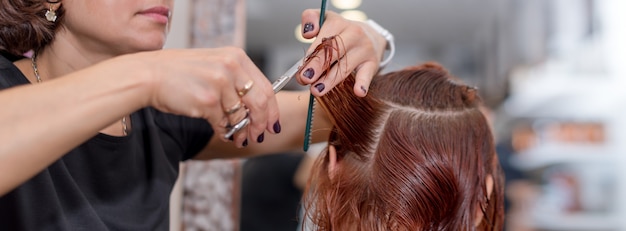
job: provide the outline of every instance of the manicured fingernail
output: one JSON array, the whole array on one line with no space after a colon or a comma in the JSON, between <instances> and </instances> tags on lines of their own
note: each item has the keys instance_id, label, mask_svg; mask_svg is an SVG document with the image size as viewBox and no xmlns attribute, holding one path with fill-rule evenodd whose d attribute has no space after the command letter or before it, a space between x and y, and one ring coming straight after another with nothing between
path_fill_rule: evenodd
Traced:
<instances>
[{"instance_id":1,"label":"manicured fingernail","mask_svg":"<svg viewBox=\"0 0 626 231\"><path fill-rule=\"evenodd\" d=\"M314 76L315 72L312 68L308 68L303 72L303 76L309 79L310 79Z\"/></svg>"},{"instance_id":2,"label":"manicured fingernail","mask_svg":"<svg viewBox=\"0 0 626 231\"><path fill-rule=\"evenodd\" d=\"M303 33L306 33L314 30L314 25L311 23L305 23L303 29Z\"/></svg>"},{"instance_id":3,"label":"manicured fingernail","mask_svg":"<svg viewBox=\"0 0 626 231\"><path fill-rule=\"evenodd\" d=\"M315 88L319 91L317 92L321 92L325 89L325 85L323 83L319 83L315 85Z\"/></svg>"},{"instance_id":4,"label":"manicured fingernail","mask_svg":"<svg viewBox=\"0 0 626 231\"><path fill-rule=\"evenodd\" d=\"M363 86L361 86L361 91L362 89L363 93L367 94L367 89Z\"/></svg>"},{"instance_id":5,"label":"manicured fingernail","mask_svg":"<svg viewBox=\"0 0 626 231\"><path fill-rule=\"evenodd\" d=\"M258 144L259 143L262 143L264 140L264 133L263 133L259 135L257 139Z\"/></svg>"},{"instance_id":6,"label":"manicured fingernail","mask_svg":"<svg viewBox=\"0 0 626 231\"><path fill-rule=\"evenodd\" d=\"M278 121L273 125L273 129L275 133L280 133L281 131L281 126L279 121Z\"/></svg>"},{"instance_id":7,"label":"manicured fingernail","mask_svg":"<svg viewBox=\"0 0 626 231\"><path fill-rule=\"evenodd\" d=\"M246 147L248 144L248 140L247 139L245 140L244 141L242 144L243 147Z\"/></svg>"}]
</instances>

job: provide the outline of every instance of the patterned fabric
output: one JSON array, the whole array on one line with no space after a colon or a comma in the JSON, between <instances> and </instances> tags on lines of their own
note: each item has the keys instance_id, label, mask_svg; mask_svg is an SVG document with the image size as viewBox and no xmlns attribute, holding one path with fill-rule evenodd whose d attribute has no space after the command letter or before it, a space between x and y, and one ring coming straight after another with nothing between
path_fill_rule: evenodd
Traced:
<instances>
[{"instance_id":1,"label":"patterned fabric","mask_svg":"<svg viewBox=\"0 0 626 231\"><path fill-rule=\"evenodd\" d=\"M183 222L184 230L188 230L193 231L198 230L223 231L238 230L239 198L239 188L241 164L239 160L214 160L210 161L189 161L185 163L185 177L183 183L184 190L183 203Z\"/></svg>"},{"instance_id":2,"label":"patterned fabric","mask_svg":"<svg viewBox=\"0 0 626 231\"><path fill-rule=\"evenodd\" d=\"M192 25L191 47L209 47L232 46L244 47L244 43L243 39L245 32L244 23L245 17L245 8L244 6L245 0L192 0L191 9L193 14Z\"/></svg>"},{"instance_id":3,"label":"patterned fabric","mask_svg":"<svg viewBox=\"0 0 626 231\"><path fill-rule=\"evenodd\" d=\"M213 160L211 161L188 161L184 163L185 169L183 182L183 206L182 219L184 230L230 231L239 230L239 207L241 171L241 160ZM245 11L244 0L191 0L190 11L192 18L190 45L195 48L206 47L234 46L243 47Z\"/></svg>"}]
</instances>

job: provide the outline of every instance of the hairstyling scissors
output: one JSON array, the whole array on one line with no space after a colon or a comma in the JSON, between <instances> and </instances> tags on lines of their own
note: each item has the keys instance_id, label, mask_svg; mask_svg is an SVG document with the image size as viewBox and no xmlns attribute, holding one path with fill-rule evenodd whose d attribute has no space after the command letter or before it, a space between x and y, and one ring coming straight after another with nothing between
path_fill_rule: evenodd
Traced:
<instances>
[{"instance_id":1,"label":"hairstyling scissors","mask_svg":"<svg viewBox=\"0 0 626 231\"><path fill-rule=\"evenodd\" d=\"M286 85L297 73L304 62L304 57L298 61L290 68L278 79L272 83L272 88L275 94L276 93L283 89ZM236 133L245 127L250 123L250 119L247 115L246 117L236 124L230 127L226 127L230 130L224 135L225 140L231 137Z\"/></svg>"}]
</instances>

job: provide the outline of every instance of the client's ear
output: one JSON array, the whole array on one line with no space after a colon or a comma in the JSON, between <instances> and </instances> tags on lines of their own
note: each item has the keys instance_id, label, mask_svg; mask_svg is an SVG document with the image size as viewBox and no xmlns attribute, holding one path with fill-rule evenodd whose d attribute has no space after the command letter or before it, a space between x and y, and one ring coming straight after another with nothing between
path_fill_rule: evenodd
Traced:
<instances>
[{"instance_id":1,"label":"client's ear","mask_svg":"<svg viewBox=\"0 0 626 231\"><path fill-rule=\"evenodd\" d=\"M494 182L493 178L491 174L487 175L485 182L486 181L487 198L490 198L494 187ZM476 213L475 226L478 227L483 219L484 214L483 213L480 207L478 209L477 207Z\"/></svg>"},{"instance_id":2,"label":"client's ear","mask_svg":"<svg viewBox=\"0 0 626 231\"><path fill-rule=\"evenodd\" d=\"M328 148L328 157L329 159L328 164L329 162L328 171L328 175L330 179L333 179L333 177L336 171L337 167L337 154L336 149L333 145L329 145Z\"/></svg>"}]
</instances>

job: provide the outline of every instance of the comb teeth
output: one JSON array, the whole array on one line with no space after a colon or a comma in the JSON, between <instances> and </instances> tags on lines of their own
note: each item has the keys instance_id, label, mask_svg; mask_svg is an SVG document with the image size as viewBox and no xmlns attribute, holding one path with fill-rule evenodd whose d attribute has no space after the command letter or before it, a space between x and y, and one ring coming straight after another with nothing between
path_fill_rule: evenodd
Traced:
<instances>
[{"instance_id":1,"label":"comb teeth","mask_svg":"<svg viewBox=\"0 0 626 231\"><path fill-rule=\"evenodd\" d=\"M309 148L310 144L312 140L312 137L311 132L312 134L313 115L315 107L315 98L311 93L310 96L308 108L308 112L305 130L304 139L304 143L303 148L305 152L307 152ZM321 30L321 28L324 22L325 18L325 11L327 6L327 2L326 0L322 0L321 3L320 13L319 26Z\"/></svg>"},{"instance_id":2,"label":"comb teeth","mask_svg":"<svg viewBox=\"0 0 626 231\"><path fill-rule=\"evenodd\" d=\"M304 139L304 143L303 148L305 152L307 152L309 148L310 144L312 140L312 135L313 117L315 109L315 103L316 101L313 95L311 93L309 102L307 120L305 130Z\"/></svg>"}]
</instances>

